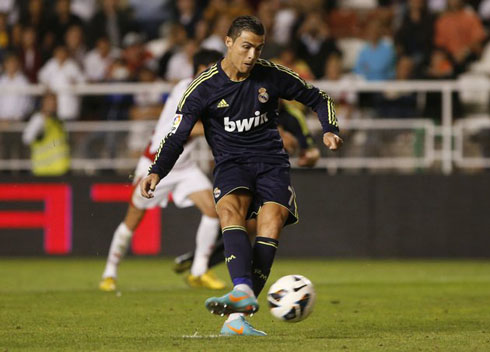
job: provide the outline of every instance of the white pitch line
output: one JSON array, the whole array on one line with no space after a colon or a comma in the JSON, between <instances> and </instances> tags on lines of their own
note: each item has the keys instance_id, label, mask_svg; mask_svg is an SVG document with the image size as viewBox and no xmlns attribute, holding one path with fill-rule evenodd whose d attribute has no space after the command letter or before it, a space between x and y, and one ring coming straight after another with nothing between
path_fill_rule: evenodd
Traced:
<instances>
[{"instance_id":1,"label":"white pitch line","mask_svg":"<svg viewBox=\"0 0 490 352\"><path fill-rule=\"evenodd\" d=\"M220 335L199 335L198 332L196 332L192 335L183 335L182 338L212 338L216 338L223 337Z\"/></svg>"}]
</instances>

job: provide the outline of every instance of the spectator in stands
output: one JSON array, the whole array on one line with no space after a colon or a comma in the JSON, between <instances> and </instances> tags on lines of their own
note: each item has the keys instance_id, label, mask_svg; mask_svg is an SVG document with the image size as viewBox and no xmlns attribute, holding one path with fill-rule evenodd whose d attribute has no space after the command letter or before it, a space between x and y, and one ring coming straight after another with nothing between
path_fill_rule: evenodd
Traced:
<instances>
[{"instance_id":1,"label":"spectator in stands","mask_svg":"<svg viewBox=\"0 0 490 352\"><path fill-rule=\"evenodd\" d=\"M139 0L127 0L132 9L134 18L135 21L144 33L147 38L151 40L158 37L158 30L162 23L171 20L171 0L153 0L149 1L147 0L143 1Z\"/></svg>"},{"instance_id":2,"label":"spectator in stands","mask_svg":"<svg viewBox=\"0 0 490 352\"><path fill-rule=\"evenodd\" d=\"M158 120L163 107L163 101L161 93L149 91L144 91L135 94L133 97L133 106L131 107L129 116L131 120L135 121L150 120ZM136 125L130 132L128 136L128 148L133 157L139 156L146 146L148 140L151 136L153 130L153 126ZM158 81L156 74L150 67L142 67L138 73L138 82L145 83L153 83Z\"/></svg>"},{"instance_id":3,"label":"spectator in stands","mask_svg":"<svg viewBox=\"0 0 490 352\"><path fill-rule=\"evenodd\" d=\"M140 69L145 66L153 66L156 70L157 66L157 63L150 52L145 49L144 43L144 39L142 35L136 32L130 32L125 35L123 41L123 48L122 56L129 70L131 80L137 79L137 76Z\"/></svg>"},{"instance_id":4,"label":"spectator in stands","mask_svg":"<svg viewBox=\"0 0 490 352\"><path fill-rule=\"evenodd\" d=\"M165 75L165 79L175 83L183 79L193 77L193 68L192 59L194 55L197 50L197 43L193 40L188 40L185 45L182 49L177 51L170 57Z\"/></svg>"},{"instance_id":5,"label":"spectator in stands","mask_svg":"<svg viewBox=\"0 0 490 352\"><path fill-rule=\"evenodd\" d=\"M407 9L403 17L402 23L395 36L395 41L398 55L409 56L413 62L414 66L414 73L417 77L421 77L424 69L429 63L430 55L433 45L434 17L428 10L425 0L409 0Z\"/></svg>"},{"instance_id":6,"label":"spectator in stands","mask_svg":"<svg viewBox=\"0 0 490 352\"><path fill-rule=\"evenodd\" d=\"M84 59L84 71L87 78L90 82L101 82L105 80L107 76L109 68L113 62L118 56L119 54L117 49L111 47L110 40L106 37L102 37L97 40L95 48L90 51L86 55Z\"/></svg>"},{"instance_id":7,"label":"spectator in stands","mask_svg":"<svg viewBox=\"0 0 490 352\"><path fill-rule=\"evenodd\" d=\"M322 77L324 69L325 63L329 56L333 54L341 54L341 52L337 46L336 41L330 35L328 26L321 13L315 11L307 14L305 19L298 30L297 35L298 47L297 45L298 56L304 60L308 64L316 78Z\"/></svg>"},{"instance_id":8,"label":"spectator in stands","mask_svg":"<svg viewBox=\"0 0 490 352\"><path fill-rule=\"evenodd\" d=\"M31 110L32 106L31 98L23 94L14 92L10 93L4 92L0 94L0 159L19 158L21 155L21 147L20 138L14 133L1 133L4 128L8 127L11 122L23 120ZM20 87L29 85L26 77L21 73L19 61L15 55L10 53L6 55L3 65L3 74L0 75L0 86L4 89L8 87L15 86Z\"/></svg>"},{"instance_id":9,"label":"spectator in stands","mask_svg":"<svg viewBox=\"0 0 490 352\"><path fill-rule=\"evenodd\" d=\"M381 36L382 30L381 25L379 21L374 20L368 24L367 31L367 38L366 43L360 52L354 68L354 72L369 81L384 80L389 80L394 78L395 74L395 51L392 44L388 40L384 40Z\"/></svg>"},{"instance_id":10,"label":"spectator in stands","mask_svg":"<svg viewBox=\"0 0 490 352\"><path fill-rule=\"evenodd\" d=\"M332 98L335 103L336 115L340 124L354 117L356 113L356 106L358 99L356 93L351 91L327 91L328 95ZM321 79L342 84L353 82L355 79L355 75L347 75L343 73L342 66L342 57L338 55L331 55L326 62L325 67L324 75Z\"/></svg>"},{"instance_id":11,"label":"spectator in stands","mask_svg":"<svg viewBox=\"0 0 490 352\"><path fill-rule=\"evenodd\" d=\"M212 33L206 38L202 42L200 47L211 50L215 50L225 54L226 50L226 47L224 43L224 38L226 37L227 33L232 21L231 17L225 16L221 16L223 17L219 17L213 25Z\"/></svg>"},{"instance_id":12,"label":"spectator in stands","mask_svg":"<svg viewBox=\"0 0 490 352\"><path fill-rule=\"evenodd\" d=\"M86 54L83 65L86 78L90 82L95 83L99 83L106 80L109 72L109 69L114 61L119 55L119 51L111 46L109 39L106 37L102 37L97 40L95 48ZM98 119L103 119L102 115L104 108L105 100L103 96L83 96L82 113L82 117L89 120Z\"/></svg>"},{"instance_id":13,"label":"spectator in stands","mask_svg":"<svg viewBox=\"0 0 490 352\"><path fill-rule=\"evenodd\" d=\"M165 37L162 44L163 48L162 53L158 61L158 74L160 77L164 77L168 69L168 65L171 57L177 52L181 50L184 47L188 40L187 33L185 30L184 26L179 23L173 23L168 26L168 33Z\"/></svg>"},{"instance_id":14,"label":"spectator in stands","mask_svg":"<svg viewBox=\"0 0 490 352\"><path fill-rule=\"evenodd\" d=\"M77 16L71 13L70 6L70 0L56 0L54 16L51 17L48 23L48 27L46 37L52 37L52 39L54 46L63 45L65 38L65 34L69 29L71 27L75 25L82 26L83 24L82 20ZM47 40L51 42L51 38Z\"/></svg>"},{"instance_id":15,"label":"spectator in stands","mask_svg":"<svg viewBox=\"0 0 490 352\"><path fill-rule=\"evenodd\" d=\"M80 154L89 159L101 157L100 156L114 158L117 152L116 139L116 132L97 131L89 134L83 139L80 145ZM128 112L132 102L132 97L128 94L108 94L104 99L101 115L102 119L109 121L119 121L128 119ZM130 70L123 59L117 57L108 69L107 82L116 84L130 81ZM104 148L93 148L93 144L102 141Z\"/></svg>"},{"instance_id":16,"label":"spectator in stands","mask_svg":"<svg viewBox=\"0 0 490 352\"><path fill-rule=\"evenodd\" d=\"M102 5L100 10L93 17L88 27L88 36L87 41L89 45L93 45L100 37L105 36L109 38L112 46L117 47L121 47L122 41L126 34L132 31L136 31L137 27L134 23L131 15L128 9L123 9L119 0L102 0Z\"/></svg>"},{"instance_id":17,"label":"spectator in stands","mask_svg":"<svg viewBox=\"0 0 490 352\"><path fill-rule=\"evenodd\" d=\"M40 111L35 113L30 119L28 124L22 135L22 140L24 144L30 146L31 150L32 171L35 176L61 176L67 173L70 167L70 151L68 142L68 138L62 123L56 116L56 95L52 93L48 93L43 96Z\"/></svg>"},{"instance_id":18,"label":"spectator in stands","mask_svg":"<svg viewBox=\"0 0 490 352\"><path fill-rule=\"evenodd\" d=\"M62 46L55 47L54 57L47 62L41 69L38 76L39 81L58 94L57 99L57 114L60 119L65 120L73 120L78 118L79 112L79 98L74 94L65 92L66 87L75 84L84 82L85 78L81 70L75 62L68 55L67 47Z\"/></svg>"},{"instance_id":19,"label":"spectator in stands","mask_svg":"<svg viewBox=\"0 0 490 352\"><path fill-rule=\"evenodd\" d=\"M266 0L260 2L257 9L257 16L261 21L265 29L265 33L272 33L274 30L274 25L275 15L278 8L276 1L272 0ZM261 53L261 57L265 59L269 59L278 56L284 47L280 45L274 40L276 39L272 36L267 36L264 46Z\"/></svg>"},{"instance_id":20,"label":"spectator in stands","mask_svg":"<svg viewBox=\"0 0 490 352\"><path fill-rule=\"evenodd\" d=\"M69 27L65 34L65 44L68 51L69 57L73 59L79 66L81 68L83 68L83 64L85 56L87 52L86 47L84 43L84 36L82 27L79 25L74 25Z\"/></svg>"},{"instance_id":21,"label":"spectator in stands","mask_svg":"<svg viewBox=\"0 0 490 352\"><path fill-rule=\"evenodd\" d=\"M176 14L177 22L183 25L189 38L194 38L195 27L197 23L201 18L201 14L197 5L197 2L193 0L176 0Z\"/></svg>"},{"instance_id":22,"label":"spectator in stands","mask_svg":"<svg viewBox=\"0 0 490 352\"><path fill-rule=\"evenodd\" d=\"M42 49L48 51L52 49L53 43L52 44L53 37L49 38L45 38L48 28L48 24L49 20L48 18L47 11L45 11L45 5L43 0L29 0L26 7L21 5L20 17L19 24L25 27L33 27L37 35L37 38Z\"/></svg>"},{"instance_id":23,"label":"spectator in stands","mask_svg":"<svg viewBox=\"0 0 490 352\"><path fill-rule=\"evenodd\" d=\"M0 94L0 119L6 121L19 121L25 118L32 108L32 102L30 97L26 95L18 93L4 93ZM29 82L22 72L18 58L15 54L11 53L6 56L3 65L4 72L0 77L0 83L3 87L14 86L27 86Z\"/></svg>"},{"instance_id":24,"label":"spectator in stands","mask_svg":"<svg viewBox=\"0 0 490 352\"><path fill-rule=\"evenodd\" d=\"M23 29L22 38L22 45L20 50L18 54L23 71L31 83L37 83L37 76L43 62L43 56L40 47L38 46L36 33L33 27L27 27Z\"/></svg>"},{"instance_id":25,"label":"spectator in stands","mask_svg":"<svg viewBox=\"0 0 490 352\"><path fill-rule=\"evenodd\" d=\"M474 11L465 8L462 0L448 0L446 12L441 15L436 22L435 27L435 45L448 51L456 65L456 73L462 73L468 64L476 59L481 55L483 42L486 37L484 29L480 20Z\"/></svg>"},{"instance_id":26,"label":"spectator in stands","mask_svg":"<svg viewBox=\"0 0 490 352\"><path fill-rule=\"evenodd\" d=\"M279 7L275 13L274 18L274 25L272 30L268 37L272 37L275 42L279 45L285 46L288 45L293 38L293 31L294 25L297 20L298 12L295 7L293 7L291 3L286 1L279 2Z\"/></svg>"}]
</instances>

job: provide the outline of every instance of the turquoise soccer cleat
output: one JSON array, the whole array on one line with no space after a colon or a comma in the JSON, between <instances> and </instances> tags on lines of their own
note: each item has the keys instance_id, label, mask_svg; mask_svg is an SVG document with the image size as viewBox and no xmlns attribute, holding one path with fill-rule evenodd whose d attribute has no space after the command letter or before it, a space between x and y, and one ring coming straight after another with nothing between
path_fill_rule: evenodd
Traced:
<instances>
[{"instance_id":1,"label":"turquoise soccer cleat","mask_svg":"<svg viewBox=\"0 0 490 352\"><path fill-rule=\"evenodd\" d=\"M227 294L221 297L214 297L208 298L205 302L205 306L211 313L223 316L234 313L242 313L251 315L258 311L259 305L255 297L251 296L245 292L234 289Z\"/></svg>"},{"instance_id":2,"label":"turquoise soccer cleat","mask_svg":"<svg viewBox=\"0 0 490 352\"><path fill-rule=\"evenodd\" d=\"M264 336L268 335L264 332L254 328L246 321L244 317L240 316L239 318L235 319L230 322L225 322L221 330L220 334L226 336Z\"/></svg>"}]
</instances>

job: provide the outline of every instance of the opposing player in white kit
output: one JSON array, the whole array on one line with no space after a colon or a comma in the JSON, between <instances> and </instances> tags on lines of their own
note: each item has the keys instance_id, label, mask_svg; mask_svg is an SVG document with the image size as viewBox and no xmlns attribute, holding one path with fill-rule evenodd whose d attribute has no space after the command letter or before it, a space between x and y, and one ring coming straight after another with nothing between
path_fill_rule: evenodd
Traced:
<instances>
[{"instance_id":1,"label":"opposing player in white kit","mask_svg":"<svg viewBox=\"0 0 490 352\"><path fill-rule=\"evenodd\" d=\"M124 221L118 226L113 236L106 264L99 287L102 291L114 291L116 287L118 265L126 252L133 234L143 217L146 210L157 206L166 208L169 194L172 193L173 201L177 207L188 207L194 205L201 211L202 217L196 235L196 249L194 254L195 258L186 281L192 287L205 287L211 289L221 289L225 287L225 283L215 277L213 273L208 270L208 261L213 249L220 227L212 194L212 184L197 165L191 158L191 153L195 146L195 141L190 140L172 171L155 189L154 197L150 199L144 198L135 186ZM183 94L193 80L189 78L181 81L173 88L158 121L154 134L149 144L140 158L135 172L134 185L137 186L142 178L146 176L158 150L161 140L172 130L177 106ZM201 49L194 57L194 72L196 76L223 56L217 51ZM190 136L203 135L203 129L201 124L197 124Z\"/></svg>"}]
</instances>

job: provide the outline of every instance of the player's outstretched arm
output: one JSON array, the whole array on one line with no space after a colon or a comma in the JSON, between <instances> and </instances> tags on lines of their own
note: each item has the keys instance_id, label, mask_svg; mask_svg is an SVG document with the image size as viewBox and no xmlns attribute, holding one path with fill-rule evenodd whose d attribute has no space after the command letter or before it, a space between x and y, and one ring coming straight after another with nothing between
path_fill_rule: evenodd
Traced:
<instances>
[{"instance_id":1,"label":"player's outstretched arm","mask_svg":"<svg viewBox=\"0 0 490 352\"><path fill-rule=\"evenodd\" d=\"M148 198L153 198L153 193L156 187L160 180L160 178L158 174L154 173L151 173L143 179L140 183L140 190L143 197Z\"/></svg>"},{"instance_id":2,"label":"player's outstretched arm","mask_svg":"<svg viewBox=\"0 0 490 352\"><path fill-rule=\"evenodd\" d=\"M335 151L339 149L343 144L343 140L337 135L331 132L325 132L323 136L323 141L324 143L330 150Z\"/></svg>"}]
</instances>

